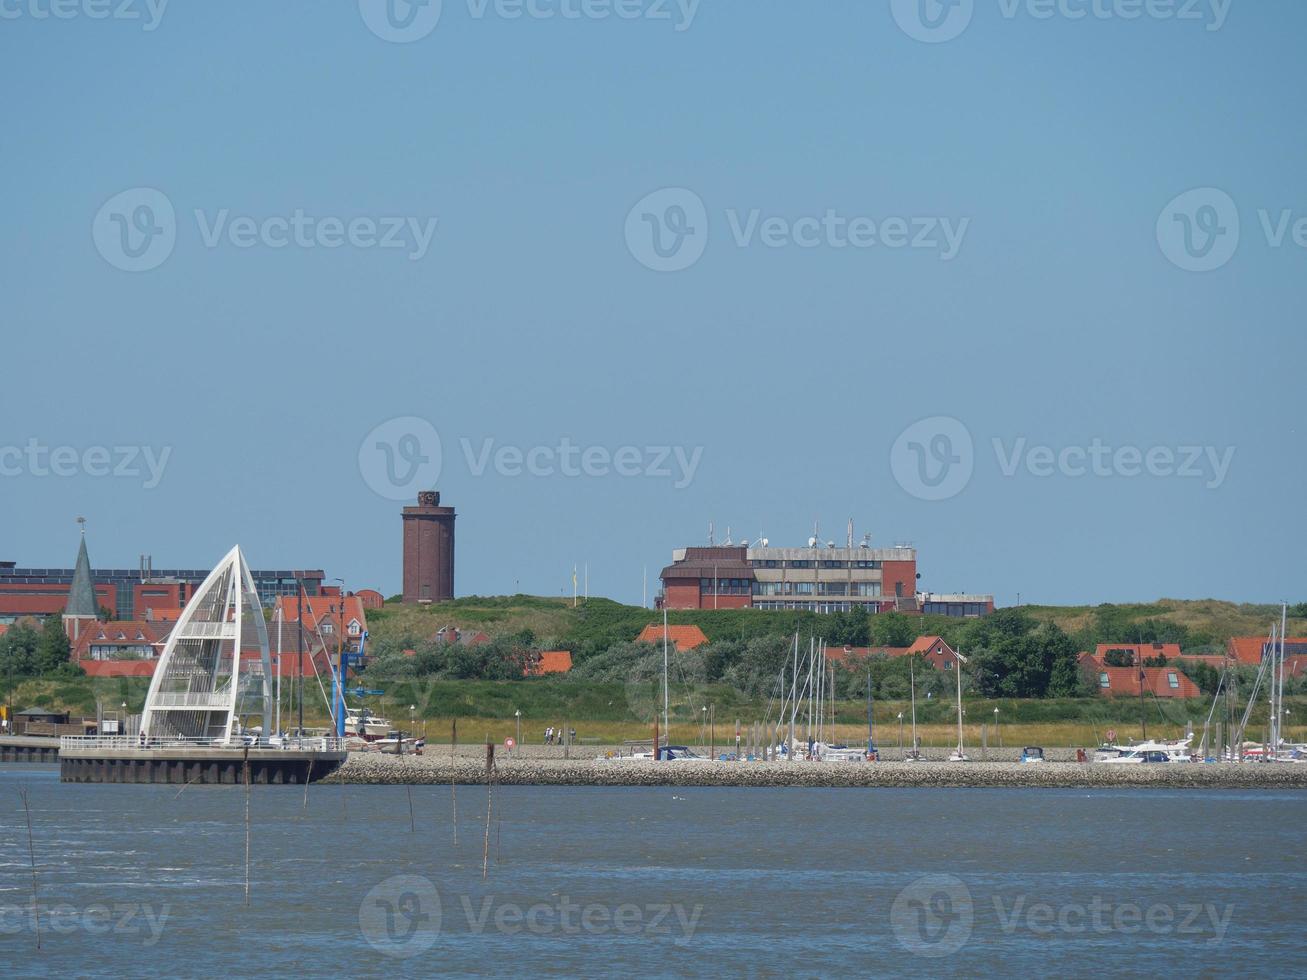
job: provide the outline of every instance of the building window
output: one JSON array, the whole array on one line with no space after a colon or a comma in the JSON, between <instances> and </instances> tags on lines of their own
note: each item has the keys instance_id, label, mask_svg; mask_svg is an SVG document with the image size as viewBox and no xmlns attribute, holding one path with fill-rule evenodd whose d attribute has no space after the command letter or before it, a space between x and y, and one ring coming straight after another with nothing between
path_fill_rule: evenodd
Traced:
<instances>
[{"instance_id":1,"label":"building window","mask_svg":"<svg viewBox=\"0 0 1307 980\"><path fill-rule=\"evenodd\" d=\"M1110 687L1110 678L1108 673L1104 672L1100 672L1099 677L1099 688L1106 689Z\"/></svg>"},{"instance_id":2,"label":"building window","mask_svg":"<svg viewBox=\"0 0 1307 980\"><path fill-rule=\"evenodd\" d=\"M1177 674L1174 672L1168 672L1168 683L1170 688L1174 689L1178 689L1179 686Z\"/></svg>"}]
</instances>

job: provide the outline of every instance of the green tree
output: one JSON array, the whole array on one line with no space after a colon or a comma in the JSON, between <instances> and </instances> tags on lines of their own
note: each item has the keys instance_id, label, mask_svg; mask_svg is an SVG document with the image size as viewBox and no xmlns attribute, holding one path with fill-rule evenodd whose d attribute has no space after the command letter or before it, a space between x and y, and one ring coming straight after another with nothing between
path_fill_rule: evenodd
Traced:
<instances>
[{"instance_id":1,"label":"green tree","mask_svg":"<svg viewBox=\"0 0 1307 980\"><path fill-rule=\"evenodd\" d=\"M53 615L46 618L38 638L35 650L35 665L37 673L42 675L69 672L71 651L70 643L64 629L61 617Z\"/></svg>"},{"instance_id":2,"label":"green tree","mask_svg":"<svg viewBox=\"0 0 1307 980\"><path fill-rule=\"evenodd\" d=\"M920 625L907 615L894 611L877 615L871 619L870 626L871 637L875 645L894 647L908 647L915 641Z\"/></svg>"},{"instance_id":3,"label":"green tree","mask_svg":"<svg viewBox=\"0 0 1307 980\"><path fill-rule=\"evenodd\" d=\"M37 648L40 641L40 634L25 623L20 622L11 626L4 636L0 638L0 671L7 677L30 677L37 675Z\"/></svg>"}]
</instances>

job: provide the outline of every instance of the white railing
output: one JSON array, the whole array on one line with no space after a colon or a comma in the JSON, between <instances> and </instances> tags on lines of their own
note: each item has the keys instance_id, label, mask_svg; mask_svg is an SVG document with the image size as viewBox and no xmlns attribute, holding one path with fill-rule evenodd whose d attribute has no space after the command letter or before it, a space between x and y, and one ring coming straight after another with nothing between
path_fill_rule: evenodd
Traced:
<instances>
[{"instance_id":1,"label":"white railing","mask_svg":"<svg viewBox=\"0 0 1307 980\"><path fill-rule=\"evenodd\" d=\"M155 695L151 707L156 710L165 709L179 709L202 708L225 709L230 706L231 691L229 687L213 692L171 692L161 691Z\"/></svg>"},{"instance_id":2,"label":"white railing","mask_svg":"<svg viewBox=\"0 0 1307 980\"><path fill-rule=\"evenodd\" d=\"M236 638L236 624L232 622L219 622L215 623L197 622L190 622L177 635L177 639L209 639L214 638L227 639Z\"/></svg>"},{"instance_id":3,"label":"white railing","mask_svg":"<svg viewBox=\"0 0 1307 980\"><path fill-rule=\"evenodd\" d=\"M228 749L295 750L325 752L346 751L346 739L316 736L303 736L268 737L249 735L232 737L231 741L219 738L170 736L163 737L117 736L60 736L60 750L177 750Z\"/></svg>"}]
</instances>

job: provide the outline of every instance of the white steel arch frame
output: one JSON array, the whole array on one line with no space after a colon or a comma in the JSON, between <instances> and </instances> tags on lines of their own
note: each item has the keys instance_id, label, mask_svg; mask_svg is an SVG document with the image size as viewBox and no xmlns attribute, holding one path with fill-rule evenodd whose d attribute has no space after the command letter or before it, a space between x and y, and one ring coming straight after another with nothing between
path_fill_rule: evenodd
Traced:
<instances>
[{"instance_id":1,"label":"white steel arch frame","mask_svg":"<svg viewBox=\"0 0 1307 980\"><path fill-rule=\"evenodd\" d=\"M258 680L261 715L265 731L271 719L271 665L266 624L254 581L239 546L233 548L205 579L183 611L169 637L152 678L142 718L141 731L144 738L208 738L230 742L239 716L242 680L242 650L257 644L263 672Z\"/></svg>"}]
</instances>

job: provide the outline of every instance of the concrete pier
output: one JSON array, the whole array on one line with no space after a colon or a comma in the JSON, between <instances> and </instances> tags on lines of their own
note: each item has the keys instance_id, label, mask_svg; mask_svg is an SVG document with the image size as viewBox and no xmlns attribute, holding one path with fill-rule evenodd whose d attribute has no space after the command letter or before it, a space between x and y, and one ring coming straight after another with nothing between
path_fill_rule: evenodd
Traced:
<instances>
[{"instance_id":1,"label":"concrete pier","mask_svg":"<svg viewBox=\"0 0 1307 980\"><path fill-rule=\"evenodd\" d=\"M300 785L325 778L341 766L347 757L345 751L265 747L175 745L140 748L136 747L70 746L67 742L60 749L59 759L61 780L65 782L201 785L240 784L245 781L245 767L248 762L250 783L257 785Z\"/></svg>"},{"instance_id":2,"label":"concrete pier","mask_svg":"<svg viewBox=\"0 0 1307 980\"><path fill-rule=\"evenodd\" d=\"M872 763L744 762L740 763L527 759L497 759L497 780L502 785L640 786L705 787L904 788L910 787L1216 789L1307 789L1307 764L1215 764L1181 763L1124 765L1057 762L1026 764L1007 762L878 762ZM484 784L485 760L435 755L399 757L369 753L351 753L347 763L327 781L364 784Z\"/></svg>"},{"instance_id":3,"label":"concrete pier","mask_svg":"<svg viewBox=\"0 0 1307 980\"><path fill-rule=\"evenodd\" d=\"M0 762L17 762L52 763L59 761L59 741L58 737L42 736L0 736Z\"/></svg>"}]
</instances>

